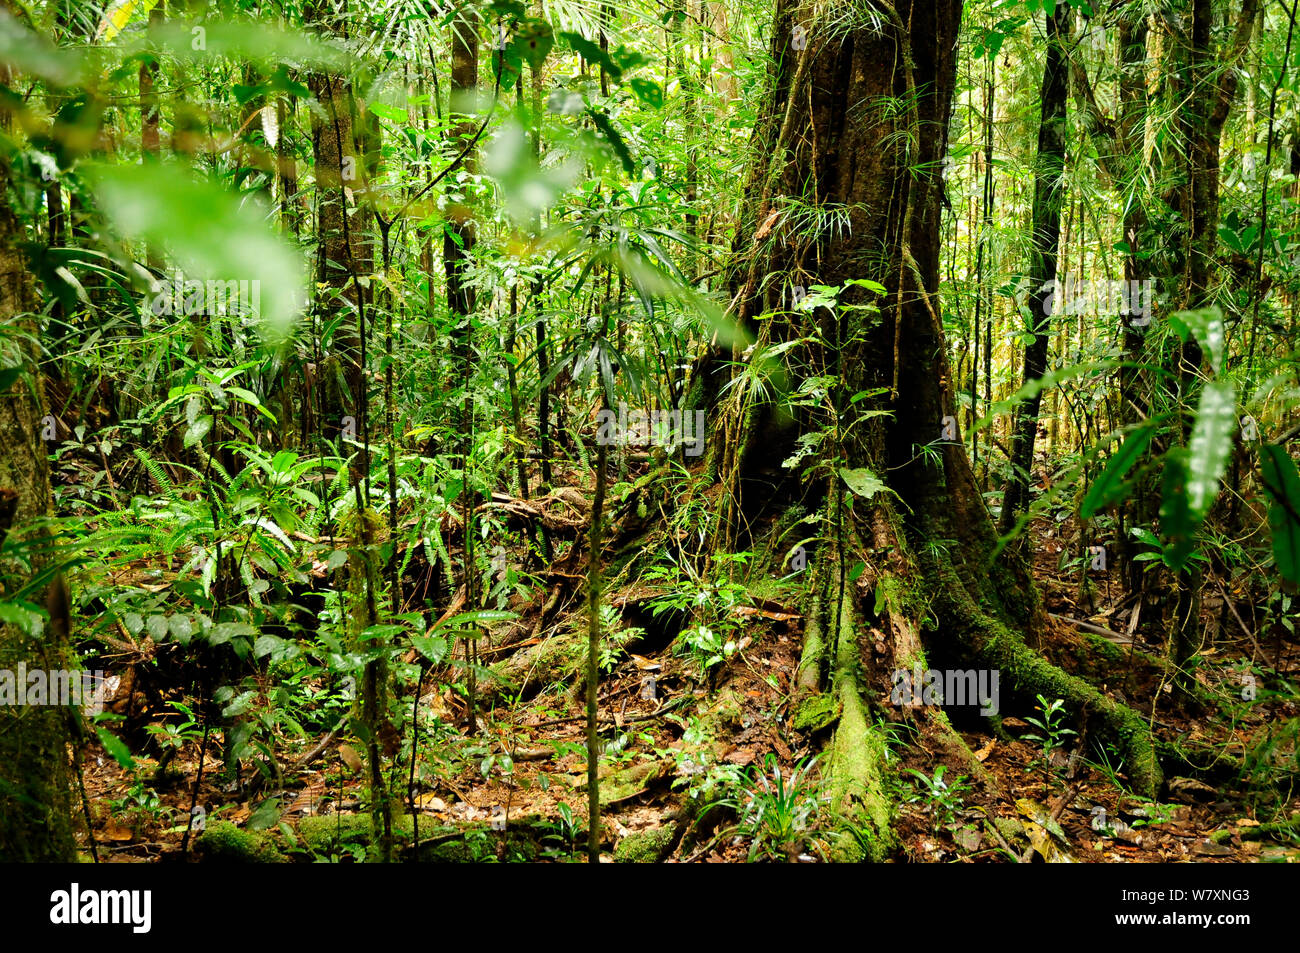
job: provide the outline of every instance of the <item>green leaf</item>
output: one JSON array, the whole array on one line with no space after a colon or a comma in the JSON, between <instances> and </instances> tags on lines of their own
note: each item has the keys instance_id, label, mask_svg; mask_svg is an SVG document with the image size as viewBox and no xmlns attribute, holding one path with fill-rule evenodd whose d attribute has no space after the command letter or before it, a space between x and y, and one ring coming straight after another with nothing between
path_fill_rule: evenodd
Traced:
<instances>
[{"instance_id":1,"label":"green leaf","mask_svg":"<svg viewBox=\"0 0 1300 953\"><path fill-rule=\"evenodd\" d=\"M1163 479L1160 512L1162 534L1165 539L1164 564L1175 571L1183 569L1194 548L1194 536L1197 523L1192 519L1187 499L1188 467L1188 449L1179 447L1172 450L1166 455Z\"/></svg>"},{"instance_id":2,"label":"green leaf","mask_svg":"<svg viewBox=\"0 0 1300 953\"><path fill-rule=\"evenodd\" d=\"M435 625L434 629L440 629L445 626L477 624L486 624L514 619L518 617L517 613L507 611L479 610L454 616Z\"/></svg>"},{"instance_id":3,"label":"green leaf","mask_svg":"<svg viewBox=\"0 0 1300 953\"><path fill-rule=\"evenodd\" d=\"M198 179L179 166L153 163L145 165L99 163L86 169L105 212L118 232L133 239L155 243L168 249L191 280L247 282L249 307L270 338L282 341L303 309L305 273L301 256L268 226L266 214L251 196L238 198L212 181Z\"/></svg>"},{"instance_id":4,"label":"green leaf","mask_svg":"<svg viewBox=\"0 0 1300 953\"><path fill-rule=\"evenodd\" d=\"M554 37L552 29L547 21L535 18L520 27L511 43L534 70L540 69L554 45Z\"/></svg>"},{"instance_id":5,"label":"green leaf","mask_svg":"<svg viewBox=\"0 0 1300 953\"><path fill-rule=\"evenodd\" d=\"M1222 369L1225 341L1225 330L1222 313L1216 306L1194 311L1182 311L1171 314L1168 319L1171 327L1185 343L1188 339L1189 334L1194 335L1210 362L1212 369L1218 374Z\"/></svg>"},{"instance_id":6,"label":"green leaf","mask_svg":"<svg viewBox=\"0 0 1300 953\"><path fill-rule=\"evenodd\" d=\"M632 78L628 84L635 95L646 105L657 110L664 106L664 96L662 88L658 83L651 80L640 78Z\"/></svg>"},{"instance_id":7,"label":"green leaf","mask_svg":"<svg viewBox=\"0 0 1300 953\"><path fill-rule=\"evenodd\" d=\"M1269 509L1268 520L1272 536L1274 560L1283 579L1300 584L1300 473L1285 447L1266 444L1262 449L1261 470L1263 483L1272 502Z\"/></svg>"},{"instance_id":8,"label":"green leaf","mask_svg":"<svg viewBox=\"0 0 1300 953\"><path fill-rule=\"evenodd\" d=\"M1227 382L1210 382L1203 390L1189 446L1187 497L1189 512L1194 523L1202 521L1219 494L1221 480L1227 468L1234 444L1233 438L1237 428L1235 412L1235 383Z\"/></svg>"},{"instance_id":9,"label":"green leaf","mask_svg":"<svg viewBox=\"0 0 1300 953\"><path fill-rule=\"evenodd\" d=\"M98 738L105 750L118 764L122 769L131 770L134 766L134 760L126 744L106 729L101 727L96 729Z\"/></svg>"},{"instance_id":10,"label":"green leaf","mask_svg":"<svg viewBox=\"0 0 1300 953\"><path fill-rule=\"evenodd\" d=\"M0 8L0 60L5 66L45 80L53 85L67 87L77 82L81 66L79 59L72 52L58 49L46 39L29 30L5 8Z\"/></svg>"},{"instance_id":11,"label":"green leaf","mask_svg":"<svg viewBox=\"0 0 1300 953\"><path fill-rule=\"evenodd\" d=\"M429 637L417 636L411 636L411 642L420 654L432 664L438 664L447 656L448 644L447 639L437 636Z\"/></svg>"},{"instance_id":12,"label":"green leaf","mask_svg":"<svg viewBox=\"0 0 1300 953\"><path fill-rule=\"evenodd\" d=\"M1150 546L1158 548L1160 547L1159 539L1148 529L1141 527L1134 527L1131 531L1131 535L1143 543Z\"/></svg>"},{"instance_id":13,"label":"green leaf","mask_svg":"<svg viewBox=\"0 0 1300 953\"><path fill-rule=\"evenodd\" d=\"M405 124L409 118L406 110L388 103L372 102L368 107L370 111L381 118L389 120L391 122L399 124Z\"/></svg>"},{"instance_id":14,"label":"green leaf","mask_svg":"<svg viewBox=\"0 0 1300 953\"><path fill-rule=\"evenodd\" d=\"M16 626L29 636L39 637L43 629L44 616L32 605L24 602L0 602L0 624L10 624Z\"/></svg>"},{"instance_id":15,"label":"green leaf","mask_svg":"<svg viewBox=\"0 0 1300 953\"><path fill-rule=\"evenodd\" d=\"M234 622L221 622L213 626L207 636L210 645L216 645L225 644L233 638L240 636L252 637L256 634L255 630L250 626L244 623ZM208 559L208 566L215 565L216 559Z\"/></svg>"},{"instance_id":16,"label":"green leaf","mask_svg":"<svg viewBox=\"0 0 1300 953\"><path fill-rule=\"evenodd\" d=\"M1096 512L1122 499L1130 486L1122 481L1124 476L1147 449L1156 431L1156 423L1148 422L1130 433L1116 453L1112 455L1099 477L1094 481L1080 507L1080 515L1085 519L1090 519Z\"/></svg>"},{"instance_id":17,"label":"green leaf","mask_svg":"<svg viewBox=\"0 0 1300 953\"><path fill-rule=\"evenodd\" d=\"M0 393L8 390L13 383L19 378L22 372L22 367L10 367L0 369Z\"/></svg>"},{"instance_id":18,"label":"green leaf","mask_svg":"<svg viewBox=\"0 0 1300 953\"><path fill-rule=\"evenodd\" d=\"M146 622L146 628L152 638L156 641L164 641L167 637L169 633L169 623L167 617L161 614L154 614L149 617Z\"/></svg>"},{"instance_id":19,"label":"green leaf","mask_svg":"<svg viewBox=\"0 0 1300 953\"><path fill-rule=\"evenodd\" d=\"M247 711L255 699L257 693L250 690L240 694L222 709L221 714L223 718L234 718L242 714Z\"/></svg>"},{"instance_id":20,"label":"green leaf","mask_svg":"<svg viewBox=\"0 0 1300 953\"><path fill-rule=\"evenodd\" d=\"M605 112L594 108L587 108L586 113L600 134L608 143L623 166L627 174L631 176L635 175L635 164L630 151L625 141Z\"/></svg>"},{"instance_id":21,"label":"green leaf","mask_svg":"<svg viewBox=\"0 0 1300 953\"><path fill-rule=\"evenodd\" d=\"M574 32L562 32L558 35L565 42L586 61L603 67L611 80L615 82L621 82L623 69L597 44Z\"/></svg>"},{"instance_id":22,"label":"green leaf","mask_svg":"<svg viewBox=\"0 0 1300 953\"><path fill-rule=\"evenodd\" d=\"M202 440L210 430L213 424L213 415L204 415L195 419L186 429L183 440L183 448L190 448Z\"/></svg>"},{"instance_id":23,"label":"green leaf","mask_svg":"<svg viewBox=\"0 0 1300 953\"><path fill-rule=\"evenodd\" d=\"M247 829L257 831L269 829L279 823L281 815L278 798L272 797L261 804L250 814L245 824Z\"/></svg>"},{"instance_id":24,"label":"green leaf","mask_svg":"<svg viewBox=\"0 0 1300 953\"><path fill-rule=\"evenodd\" d=\"M888 486L871 471L865 468L850 469L842 468L838 471L845 483L854 494L869 500L881 491L891 492Z\"/></svg>"},{"instance_id":25,"label":"green leaf","mask_svg":"<svg viewBox=\"0 0 1300 953\"><path fill-rule=\"evenodd\" d=\"M255 658L261 658L274 652L281 648L286 644L284 640L279 637L268 634L264 634L257 637L255 641L253 653Z\"/></svg>"}]
</instances>

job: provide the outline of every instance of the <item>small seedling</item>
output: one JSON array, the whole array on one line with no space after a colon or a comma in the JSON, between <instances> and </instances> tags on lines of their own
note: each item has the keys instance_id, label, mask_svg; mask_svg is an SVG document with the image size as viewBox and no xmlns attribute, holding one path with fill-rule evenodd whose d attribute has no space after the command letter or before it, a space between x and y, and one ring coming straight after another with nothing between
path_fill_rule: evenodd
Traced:
<instances>
[{"instance_id":1,"label":"small seedling","mask_svg":"<svg viewBox=\"0 0 1300 953\"><path fill-rule=\"evenodd\" d=\"M918 779L918 792L907 799L908 803L923 803L932 817L935 830L955 824L957 811L962 808L964 795L970 791L966 775L961 775L951 782L944 781L943 777L947 766L941 765L935 768L934 777L928 777L923 773L915 769L906 769Z\"/></svg>"},{"instance_id":2,"label":"small seedling","mask_svg":"<svg viewBox=\"0 0 1300 953\"><path fill-rule=\"evenodd\" d=\"M1049 703L1044 695L1037 695L1039 703L1038 709L1042 714L1042 718L1027 717L1026 721L1038 729L1038 733L1026 734L1024 740L1037 741L1042 745L1044 772L1044 795L1048 794L1052 759L1053 754L1065 746L1066 737L1078 734L1073 730L1064 726L1064 720L1067 716L1064 707L1064 701L1059 698Z\"/></svg>"}]
</instances>

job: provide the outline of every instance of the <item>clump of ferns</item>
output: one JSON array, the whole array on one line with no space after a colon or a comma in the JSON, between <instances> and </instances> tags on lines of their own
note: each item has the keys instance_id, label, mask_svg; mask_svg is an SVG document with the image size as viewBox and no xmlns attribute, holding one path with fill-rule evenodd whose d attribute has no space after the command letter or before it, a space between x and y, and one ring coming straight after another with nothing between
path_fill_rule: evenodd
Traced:
<instances>
[{"instance_id":1,"label":"clump of ferns","mask_svg":"<svg viewBox=\"0 0 1300 953\"><path fill-rule=\"evenodd\" d=\"M811 339L804 337L775 344L757 342L744 353L740 361L732 362L733 376L722 388L720 396L728 397L741 407L750 408L773 402L778 394L784 393L788 378L783 356L795 348L808 343Z\"/></svg>"},{"instance_id":2,"label":"clump of ferns","mask_svg":"<svg viewBox=\"0 0 1300 953\"><path fill-rule=\"evenodd\" d=\"M822 8L817 32L829 41L843 39L853 33L860 31L882 34L887 31L888 23L886 17L879 7L877 0L822 0Z\"/></svg>"},{"instance_id":3,"label":"clump of ferns","mask_svg":"<svg viewBox=\"0 0 1300 953\"><path fill-rule=\"evenodd\" d=\"M795 196L785 196L783 202L785 207L780 221L782 226L800 236L815 240L840 240L851 231L852 212L856 208L865 210L865 206L839 203L808 203Z\"/></svg>"}]
</instances>

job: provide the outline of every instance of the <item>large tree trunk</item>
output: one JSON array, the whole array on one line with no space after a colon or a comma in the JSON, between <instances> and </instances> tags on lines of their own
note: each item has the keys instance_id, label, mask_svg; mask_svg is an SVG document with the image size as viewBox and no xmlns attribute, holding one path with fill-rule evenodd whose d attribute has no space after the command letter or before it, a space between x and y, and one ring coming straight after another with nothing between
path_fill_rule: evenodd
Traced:
<instances>
[{"instance_id":1,"label":"large tree trunk","mask_svg":"<svg viewBox=\"0 0 1300 953\"><path fill-rule=\"evenodd\" d=\"M333 315L351 309L357 317L340 321L333 334L333 354L325 359L322 374L325 391L320 415L334 433L343 428L343 419L351 418L355 435L366 436L366 387L362 359L365 292L353 279L369 270L360 214L348 214L356 193L363 189L363 159L358 155L355 99L350 81L338 74L313 71L307 83L321 109L312 111L312 138L316 192L317 282L347 299L347 305L332 297L325 306ZM334 31L323 6L313 4L305 10L305 19L328 35ZM353 479L361 479L358 465L353 465ZM341 369L344 387L335 386Z\"/></svg>"},{"instance_id":2,"label":"large tree trunk","mask_svg":"<svg viewBox=\"0 0 1300 953\"><path fill-rule=\"evenodd\" d=\"M891 670L923 664L977 665L1000 672L1003 708L1029 708L1036 693L1065 699L1072 715L1088 722L1088 736L1117 743L1135 788L1153 794L1162 781L1148 731L1136 714L1038 657L1023 638L1046 624L1031 581L1017 561L995 562L996 536L959 438L952 441L956 408L938 300L941 169L955 79L955 51L961 0L875 0L882 26L866 17L851 29L797 21L794 0L779 0L775 18L771 94L757 128L732 285L738 316L758 338L749 361L777 342L803 341L785 355L794 386L814 376L836 380L821 407L800 406L784 416L769 405L739 406L745 388L730 388L713 410L714 429L723 435L716 465L725 495L722 538L743 542L739 528L761 527L773 507L798 503L830 514L809 576L811 601L800 684L829 684L842 708L828 771L838 806L855 817L870 854L889 849L888 808L881 780L884 747L867 717L865 699L887 694ZM881 283L883 295L852 285L841 294L838 309L774 310L781 284L839 286L861 278ZM786 196L848 218L847 227L797 230L783 213ZM803 437L826 431L814 462L793 473L778 466ZM867 469L889 487L864 498L845 492L842 468ZM860 633L876 629L884 657L861 648Z\"/></svg>"},{"instance_id":3,"label":"large tree trunk","mask_svg":"<svg viewBox=\"0 0 1300 953\"><path fill-rule=\"evenodd\" d=\"M156 58L151 57L141 61L138 78L141 114L141 149L142 161L158 163L161 156L160 104L157 88L159 65ZM159 249L150 244L146 248L146 259L148 266L156 272L161 272L165 264ZM164 23L165 4L160 3L149 12L149 26L151 30L159 30Z\"/></svg>"},{"instance_id":4,"label":"large tree trunk","mask_svg":"<svg viewBox=\"0 0 1300 953\"><path fill-rule=\"evenodd\" d=\"M1049 301L1062 301L1065 295L1054 295L1061 231L1062 190L1065 156L1067 77L1065 46L1068 37L1071 8L1062 2L1047 20L1047 47L1040 95L1041 107L1031 229L1033 237L1027 327L1032 339L1025 348L1022 383L1040 380L1046 373L1050 338ZM1011 447L1011 473L1005 489L999 521L999 531L1005 535L1015 526L1018 515L1027 508L1042 391L1038 390L1017 408Z\"/></svg>"},{"instance_id":5,"label":"large tree trunk","mask_svg":"<svg viewBox=\"0 0 1300 953\"><path fill-rule=\"evenodd\" d=\"M1231 42L1219 51L1213 42L1214 0L1192 0L1190 38L1186 72L1189 87L1179 111L1179 129L1186 155L1186 186L1181 193L1181 213L1188 224L1184 243L1183 306L1192 310L1212 304L1212 286L1216 275L1220 202L1220 164L1221 134L1237 92L1237 66L1247 49L1259 0L1242 0ZM1173 611L1173 660L1183 674L1187 664L1200 647L1200 567L1193 563L1184 577L1173 580L1177 595ZM1175 350L1170 386L1177 386L1177 399L1190 403L1205 355L1193 336ZM1182 437L1185 445L1190 435L1191 418L1185 416ZM1180 673L1176 685L1184 695L1190 679Z\"/></svg>"},{"instance_id":6,"label":"large tree trunk","mask_svg":"<svg viewBox=\"0 0 1300 953\"><path fill-rule=\"evenodd\" d=\"M444 227L443 253L447 287L448 308L457 326L454 334L456 358L463 367L466 387L471 367L472 329L470 318L475 308L475 291L466 281L466 272L470 263L476 235L472 211L466 202L453 201L449 204L448 219ZM478 111L476 96L478 89L478 33L480 18L476 12L466 9L458 15L452 26L452 62L450 92L451 111L464 117L453 129L455 150L459 153L472 141L477 130L474 114ZM472 174L477 169L476 158L472 149L462 161L463 168ZM462 431L468 441L469 422L462 420Z\"/></svg>"},{"instance_id":7,"label":"large tree trunk","mask_svg":"<svg viewBox=\"0 0 1300 953\"><path fill-rule=\"evenodd\" d=\"M454 356L461 372L462 406L459 427L461 438L464 581L466 605L477 607L473 517L477 499L470 480L473 445L473 315L476 303L475 291L466 280L476 236L472 212L467 202L450 204L444 231L443 253L447 288L448 309L453 323ZM457 152L469 149L462 161L468 172L475 172L476 164L472 145L477 125L473 117L477 111L479 14L466 8L459 13L452 25L452 61L449 114L459 114L463 119L452 128ZM465 658L468 674L468 703L466 715L469 734L478 734L475 707L475 678L472 666L477 664L474 640L465 640Z\"/></svg>"},{"instance_id":8,"label":"large tree trunk","mask_svg":"<svg viewBox=\"0 0 1300 953\"><path fill-rule=\"evenodd\" d=\"M31 313L38 307L23 253L21 226L8 203L10 168L0 162L0 322L26 336L12 338L19 348L23 374L0 393L0 581L4 598L12 591L11 582L40 573L47 561L35 544L38 534L24 525L51 514L51 495L47 448L42 434L46 426L43 388L36 349L37 327ZM27 861L66 862L76 859L71 827L71 779L69 749L74 714L59 705L17 706L0 704L0 862ZM57 610L46 633L32 637L14 625L0 625L0 672L16 673L20 664L29 672L67 669L66 595L50 602ZM21 561L6 554L24 552ZM17 693L28 687L17 683ZM56 590L64 593L61 579Z\"/></svg>"}]
</instances>

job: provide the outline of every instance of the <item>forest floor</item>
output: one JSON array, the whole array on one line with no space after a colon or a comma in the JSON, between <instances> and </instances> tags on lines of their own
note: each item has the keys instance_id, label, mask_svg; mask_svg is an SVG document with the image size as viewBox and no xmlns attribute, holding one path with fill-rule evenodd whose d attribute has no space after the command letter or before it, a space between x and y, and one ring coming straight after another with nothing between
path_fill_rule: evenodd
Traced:
<instances>
[{"instance_id":1,"label":"forest floor","mask_svg":"<svg viewBox=\"0 0 1300 953\"><path fill-rule=\"evenodd\" d=\"M1047 765L1026 711L1000 720L953 717L954 725L988 776L978 781L924 725L883 690L876 709L891 740L889 787L898 803L896 860L911 862L1300 862L1300 836L1273 828L1300 810L1296 746L1297 698L1265 681L1252 705L1180 707L1160 665L1153 603L1132 644L1126 639L1137 600L1123 597L1117 572L1090 572L1082 599L1077 565L1060 568L1071 522L1041 519L1032 526L1035 577L1052 620L1052 630L1037 634L1038 648L1056 663L1086 676L1102 639L1128 658L1127 666L1106 661L1103 691L1137 708L1164 742L1176 742L1199 770L1169 768L1160 801L1146 801L1125 790L1122 776L1069 736ZM827 719L800 718L790 692L802 645L803 619L798 605L757 598L734 608L744 628L739 650L704 676L667 641L646 634L601 679L603 842L608 859L734 862L757 858L817 862L837 854L813 762L829 737ZM585 724L579 678L526 677L536 693L520 692L512 704L480 685L477 732L468 732L466 699L437 679L437 668L422 682L420 771L411 787L409 749L390 751L398 857L418 857L437 860L574 860L582 856L586 811ZM127 770L96 743L85 748L84 783L100 861L135 862L179 859L192 803L203 805L185 855L190 859L361 860L368 838L366 773L359 752L328 732L299 738L280 732L273 752L280 781L233 784L219 774L216 746L209 744L200 778L199 743L192 732L162 770L146 744ZM521 615L507 635L481 645L483 663L546 666L542 635L559 632L585 651L585 613L579 578L569 566L569 595L557 611L544 590L512 607ZM1284 673L1300 669L1295 643L1260 645L1230 620L1194 673L1207 698L1239 695L1246 662ZM638 584L606 593L621 615L651 623L645 605L654 591ZM165 724L171 712L136 710L135 723ZM414 685L399 699L410 723ZM698 805L723 798L714 810L686 810L693 797ZM1082 621L1110 635L1085 634L1074 624ZM1206 619L1217 613L1207 596Z\"/></svg>"}]
</instances>

